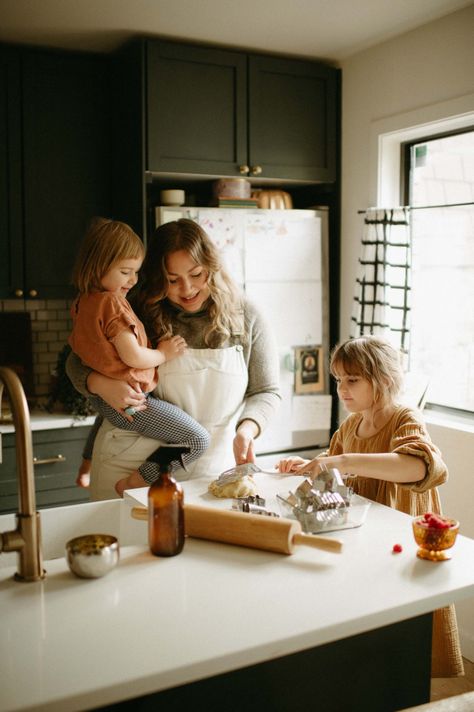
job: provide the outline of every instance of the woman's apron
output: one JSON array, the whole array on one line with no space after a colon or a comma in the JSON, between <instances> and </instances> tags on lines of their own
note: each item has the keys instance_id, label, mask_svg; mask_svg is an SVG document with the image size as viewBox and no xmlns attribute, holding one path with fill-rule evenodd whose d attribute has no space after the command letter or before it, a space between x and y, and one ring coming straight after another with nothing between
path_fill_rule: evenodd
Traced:
<instances>
[{"instance_id":1,"label":"woman's apron","mask_svg":"<svg viewBox=\"0 0 474 712\"><path fill-rule=\"evenodd\" d=\"M211 437L211 443L207 451L184 472L181 470L175 473L176 478L182 480L192 476L214 479L223 471L235 464L233 453L233 440L238 419L243 407L248 381L248 373L241 344L221 349L189 349L186 354L166 362L159 367L159 383L153 394L180 407L207 429ZM156 449L159 442L113 426L105 420L97 435L92 463L90 492L92 500L117 498L114 488L115 483L135 469Z\"/></svg>"}]
</instances>

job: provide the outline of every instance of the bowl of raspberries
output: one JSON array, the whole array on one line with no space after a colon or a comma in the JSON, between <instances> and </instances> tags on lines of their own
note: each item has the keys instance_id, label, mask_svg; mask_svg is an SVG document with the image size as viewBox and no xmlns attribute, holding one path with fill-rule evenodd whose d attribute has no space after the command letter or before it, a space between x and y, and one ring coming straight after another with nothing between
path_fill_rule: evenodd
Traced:
<instances>
[{"instance_id":1,"label":"bowl of raspberries","mask_svg":"<svg viewBox=\"0 0 474 712\"><path fill-rule=\"evenodd\" d=\"M415 540L418 545L417 557L433 561L442 561L451 558L451 552L447 551L454 545L459 529L459 522L453 519L445 517L439 514L428 512L420 517L418 517L412 521L413 531Z\"/></svg>"}]
</instances>

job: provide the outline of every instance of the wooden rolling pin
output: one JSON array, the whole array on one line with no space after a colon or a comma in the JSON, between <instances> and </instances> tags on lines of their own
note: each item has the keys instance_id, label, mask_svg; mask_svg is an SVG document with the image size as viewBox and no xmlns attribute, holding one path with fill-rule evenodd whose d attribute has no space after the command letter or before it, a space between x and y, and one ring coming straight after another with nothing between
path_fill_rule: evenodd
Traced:
<instances>
[{"instance_id":1,"label":"wooden rolling pin","mask_svg":"<svg viewBox=\"0 0 474 712\"><path fill-rule=\"evenodd\" d=\"M287 554L293 554L297 544L320 549L336 553L340 553L342 549L342 541L303 533L299 522L286 519L219 509L188 504L185 508L185 532L187 536ZM131 516L137 519L148 520L148 509L144 507L132 507Z\"/></svg>"}]
</instances>

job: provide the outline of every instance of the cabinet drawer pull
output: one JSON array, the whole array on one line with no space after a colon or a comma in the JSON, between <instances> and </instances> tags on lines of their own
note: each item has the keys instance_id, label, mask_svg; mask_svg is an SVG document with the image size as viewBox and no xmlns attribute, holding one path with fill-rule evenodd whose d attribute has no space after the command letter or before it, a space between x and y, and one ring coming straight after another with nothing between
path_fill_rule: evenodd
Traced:
<instances>
[{"instance_id":1,"label":"cabinet drawer pull","mask_svg":"<svg viewBox=\"0 0 474 712\"><path fill-rule=\"evenodd\" d=\"M245 165L241 165L240 164L239 169L240 174L245 175L247 175L249 172L249 166Z\"/></svg>"},{"instance_id":2,"label":"cabinet drawer pull","mask_svg":"<svg viewBox=\"0 0 474 712\"><path fill-rule=\"evenodd\" d=\"M60 454L56 455L58 456L48 458L40 459L33 457L33 464L36 465L50 464L54 463L65 462L67 458Z\"/></svg>"},{"instance_id":3,"label":"cabinet drawer pull","mask_svg":"<svg viewBox=\"0 0 474 712\"><path fill-rule=\"evenodd\" d=\"M255 166L251 167L251 175L255 175L253 176L260 175L262 172L262 167L257 165L258 166Z\"/></svg>"},{"instance_id":4,"label":"cabinet drawer pull","mask_svg":"<svg viewBox=\"0 0 474 712\"><path fill-rule=\"evenodd\" d=\"M29 296L34 298L38 296L38 291L35 289L31 289L29 292Z\"/></svg>"},{"instance_id":5,"label":"cabinet drawer pull","mask_svg":"<svg viewBox=\"0 0 474 712\"><path fill-rule=\"evenodd\" d=\"M17 298L23 297L23 290L21 289L16 289L14 293L15 297L19 297Z\"/></svg>"}]
</instances>

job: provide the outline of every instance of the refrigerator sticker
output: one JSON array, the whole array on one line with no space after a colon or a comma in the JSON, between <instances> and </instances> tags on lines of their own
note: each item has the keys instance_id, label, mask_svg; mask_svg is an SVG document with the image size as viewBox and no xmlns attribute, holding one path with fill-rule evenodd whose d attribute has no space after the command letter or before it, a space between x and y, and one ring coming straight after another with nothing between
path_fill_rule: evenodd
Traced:
<instances>
[{"instance_id":1,"label":"refrigerator sticker","mask_svg":"<svg viewBox=\"0 0 474 712\"><path fill-rule=\"evenodd\" d=\"M243 216L238 210L227 210L220 208L207 210L203 209L199 210L198 223L206 232L219 251L225 268L237 283L242 286L245 282L244 261Z\"/></svg>"}]
</instances>

